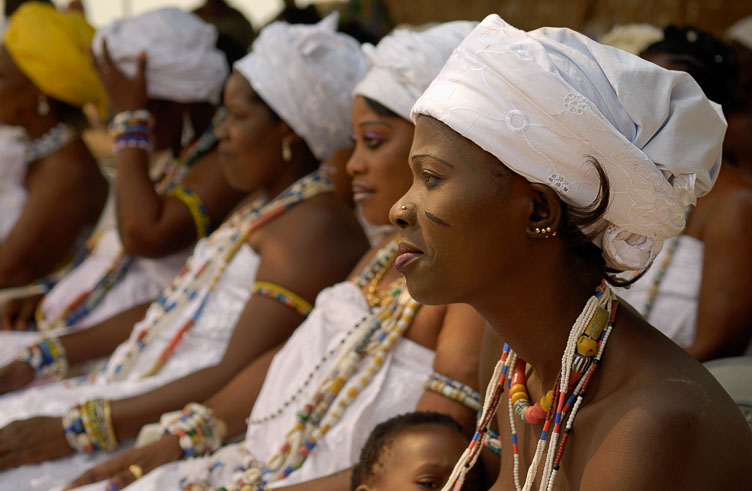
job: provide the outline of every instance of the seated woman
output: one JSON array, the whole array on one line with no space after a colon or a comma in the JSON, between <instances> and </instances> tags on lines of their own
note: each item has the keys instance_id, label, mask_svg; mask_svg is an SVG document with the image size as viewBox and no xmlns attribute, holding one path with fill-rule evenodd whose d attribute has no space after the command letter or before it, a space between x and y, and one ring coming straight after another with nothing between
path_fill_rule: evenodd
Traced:
<instances>
[{"instance_id":1,"label":"seated woman","mask_svg":"<svg viewBox=\"0 0 752 491\"><path fill-rule=\"evenodd\" d=\"M244 195L229 186L219 165L213 116L228 72L223 53L215 48L216 30L193 15L176 8L165 8L113 23L99 31L93 41L94 51L100 53L98 67L117 113L112 124L117 175L115 182L115 209L108 206L101 226L89 240L78 265L65 275L44 297L38 296L15 302L7 308L5 323L24 331L31 325L54 336L96 324L129 309L135 321L182 267L190 252L190 245L215 229ZM36 341L40 334L24 333L0 333L0 364L4 365L14 358L19 349ZM130 80L121 70L136 70L133 63L143 53L138 72ZM149 156L152 149L156 156L150 169ZM26 382L34 373L25 370ZM143 124L143 132L139 134L138 124ZM144 135L150 132L149 142Z\"/></svg>"},{"instance_id":2,"label":"seated woman","mask_svg":"<svg viewBox=\"0 0 752 491\"><path fill-rule=\"evenodd\" d=\"M502 450L499 478L491 489L729 489L747 482L752 435L739 410L706 370L627 305L622 305L604 281L612 272L646 268L664 240L679 233L684 225L682 206L710 189L718 170L725 123L721 113L687 74L669 71L620 50L601 45L568 29L543 28L526 34L493 15L486 18L457 48L439 75L412 108L416 127L410 160L414 178L412 188L392 207L391 220L402 229L396 266L404 273L411 296L427 304L466 301L482 314L505 344L491 381L476 433L479 439L497 414ZM443 490L458 489L480 452L478 444L467 449Z\"/></svg>"},{"instance_id":3,"label":"seated woman","mask_svg":"<svg viewBox=\"0 0 752 491\"><path fill-rule=\"evenodd\" d=\"M369 245L353 212L331 192L331 184L317 172L318 162L349 142L351 91L365 72L366 64L356 40L335 32L329 21L316 26L277 25L256 42L253 53L237 63L224 91L229 117L218 129L222 167L231 185L249 194L238 209L212 235L199 241L184 268L136 325L121 322L115 327L131 334L109 358L105 371L89 379L40 386L0 400L0 469L82 452L81 457L59 461L41 473L33 467L20 467L0 475L0 480L29 483L31 489L69 480L82 463L102 458L104 454L83 455L96 449L110 450L134 436L140 427L165 412L208 397L257 356L282 343L311 309L309 303L321 289L344 278ZM54 371L93 356L108 354L110 329L97 327L45 341L39 358L30 353L28 359L37 369ZM278 66L284 66L297 76L280 79ZM98 343L78 344L82 335L97 336ZM51 480L40 482L38 473ZM79 417L88 422L81 427Z\"/></svg>"},{"instance_id":4,"label":"seated woman","mask_svg":"<svg viewBox=\"0 0 752 491\"><path fill-rule=\"evenodd\" d=\"M752 222L752 179L738 163L729 158L727 139L738 120L729 119L729 126L724 143L724 159L712 192L699 200L694 208L687 208L687 225L683 232L669 240L646 273L627 290L619 291L620 295L639 311L648 321L701 361L744 354L749 348L752 335L752 291L748 287L746 279L752 275L752 257L749 253L752 230L739 224ZM642 57L668 69L685 71L693 77L708 98L722 105L725 114L732 114L736 108L734 96L737 79L736 68L731 50L711 34L694 27L669 26L664 31L664 40L650 46L643 52Z\"/></svg>"},{"instance_id":5,"label":"seated woman","mask_svg":"<svg viewBox=\"0 0 752 491\"><path fill-rule=\"evenodd\" d=\"M10 17L0 47L0 124L21 127L27 139L23 167L14 174L26 192L25 198L17 202L19 212L0 246L0 289L25 286L49 274L66 263L97 221L106 201L108 186L95 160L79 136L86 122L81 109L85 104L94 104L103 114L107 105L106 93L89 59L88 50L94 31L78 13L60 14L52 5L32 2L23 5Z\"/></svg>"},{"instance_id":6,"label":"seated woman","mask_svg":"<svg viewBox=\"0 0 752 491\"><path fill-rule=\"evenodd\" d=\"M348 280L320 293L313 312L286 343L255 360L203 405L192 403L185 408L184 417L221 433L210 442L188 442L175 436L175 426L167 416L162 419L170 434L142 448L129 450L83 474L75 486L112 477L111 486L120 488L140 477L129 489L179 489L192 483L234 489L262 484L277 488L347 490L350 481L348 468L355 464L370 430L379 422L397 414L417 408L448 413L461 423L469 437L481 399L473 387L477 386L477 365L483 320L468 306L420 307L405 294L404 283L392 266L396 252L393 231L388 238L365 255ZM352 114L356 147L347 168L353 178L354 197L365 217L374 224L387 225L390 205L409 187L410 177L406 162L414 126L406 119L413 103L475 23L457 22L444 24L420 33L398 31L384 38L377 47L364 48L374 66L356 88ZM156 467L186 455L200 455L246 430L245 443L229 446L209 457ZM195 418L203 414L204 423Z\"/></svg>"}]
</instances>

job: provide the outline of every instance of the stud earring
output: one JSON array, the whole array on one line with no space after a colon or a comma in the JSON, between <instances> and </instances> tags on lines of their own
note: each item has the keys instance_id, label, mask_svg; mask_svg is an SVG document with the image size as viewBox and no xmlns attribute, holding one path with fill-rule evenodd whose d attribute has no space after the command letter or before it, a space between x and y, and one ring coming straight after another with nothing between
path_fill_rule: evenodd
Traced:
<instances>
[{"instance_id":1,"label":"stud earring","mask_svg":"<svg viewBox=\"0 0 752 491\"><path fill-rule=\"evenodd\" d=\"M292 158L292 151L290 143L290 137L285 137L282 141L282 158L285 163L289 163Z\"/></svg>"},{"instance_id":2,"label":"stud earring","mask_svg":"<svg viewBox=\"0 0 752 491\"><path fill-rule=\"evenodd\" d=\"M46 96L42 95L39 96L37 111L40 116L45 116L49 114L50 108L48 101Z\"/></svg>"}]
</instances>

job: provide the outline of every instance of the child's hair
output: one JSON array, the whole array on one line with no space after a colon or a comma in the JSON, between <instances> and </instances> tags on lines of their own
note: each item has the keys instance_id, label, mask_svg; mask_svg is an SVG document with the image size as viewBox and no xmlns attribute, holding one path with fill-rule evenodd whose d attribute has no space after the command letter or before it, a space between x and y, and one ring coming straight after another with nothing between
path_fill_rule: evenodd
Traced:
<instances>
[{"instance_id":1,"label":"child's hair","mask_svg":"<svg viewBox=\"0 0 752 491\"><path fill-rule=\"evenodd\" d=\"M371 482L376 477L374 470L384 450L390 446L404 431L427 425L437 425L451 429L464 436L460 424L450 416L442 413L432 412L416 411L396 416L377 425L369 436L361 451L359 462L353 467L351 483L351 491L355 490L359 485Z\"/></svg>"}]
</instances>

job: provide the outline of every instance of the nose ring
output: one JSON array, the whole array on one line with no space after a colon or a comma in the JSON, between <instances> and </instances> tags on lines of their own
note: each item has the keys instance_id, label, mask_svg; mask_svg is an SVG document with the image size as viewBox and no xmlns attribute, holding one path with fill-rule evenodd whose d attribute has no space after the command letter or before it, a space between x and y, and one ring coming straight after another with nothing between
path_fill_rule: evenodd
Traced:
<instances>
[{"instance_id":1,"label":"nose ring","mask_svg":"<svg viewBox=\"0 0 752 491\"><path fill-rule=\"evenodd\" d=\"M400 207L401 208L399 209L404 211L408 209L409 208L405 205L403 205Z\"/></svg>"}]
</instances>

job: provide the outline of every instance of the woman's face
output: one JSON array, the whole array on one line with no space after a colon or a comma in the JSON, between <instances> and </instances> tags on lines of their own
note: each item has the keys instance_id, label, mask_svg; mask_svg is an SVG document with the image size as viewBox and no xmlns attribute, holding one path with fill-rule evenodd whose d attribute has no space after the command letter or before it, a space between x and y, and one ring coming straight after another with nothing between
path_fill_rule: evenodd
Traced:
<instances>
[{"instance_id":1,"label":"woman's face","mask_svg":"<svg viewBox=\"0 0 752 491\"><path fill-rule=\"evenodd\" d=\"M433 118L422 116L417 123L410 158L413 183L407 193L395 203L390 212L391 222L402 229L396 267L405 275L410 293L418 301L426 304L471 303L497 285L503 275L523 274L526 231L532 208L528 183L521 177L508 170L493 156Z\"/></svg>"},{"instance_id":2,"label":"woman's face","mask_svg":"<svg viewBox=\"0 0 752 491\"><path fill-rule=\"evenodd\" d=\"M415 126L400 117L380 114L373 110L362 96L356 96L353 104L352 119L354 130L355 149L346 167L352 181L353 200L360 209L363 217L374 225L384 225L389 223L389 210L393 203L410 187L411 173L407 163Z\"/></svg>"},{"instance_id":3,"label":"woman's face","mask_svg":"<svg viewBox=\"0 0 752 491\"><path fill-rule=\"evenodd\" d=\"M268 107L256 93L246 79L235 71L226 82L224 93L225 104L228 111L228 118L216 129L219 140L219 153L225 175L230 185L238 190L250 192L268 184L285 164L282 158L282 140L289 131L286 124L276 118Z\"/></svg>"},{"instance_id":4,"label":"woman's face","mask_svg":"<svg viewBox=\"0 0 752 491\"><path fill-rule=\"evenodd\" d=\"M11 125L24 126L30 115L36 113L40 95L39 91L15 64L6 48L0 44L0 123Z\"/></svg>"}]
</instances>

